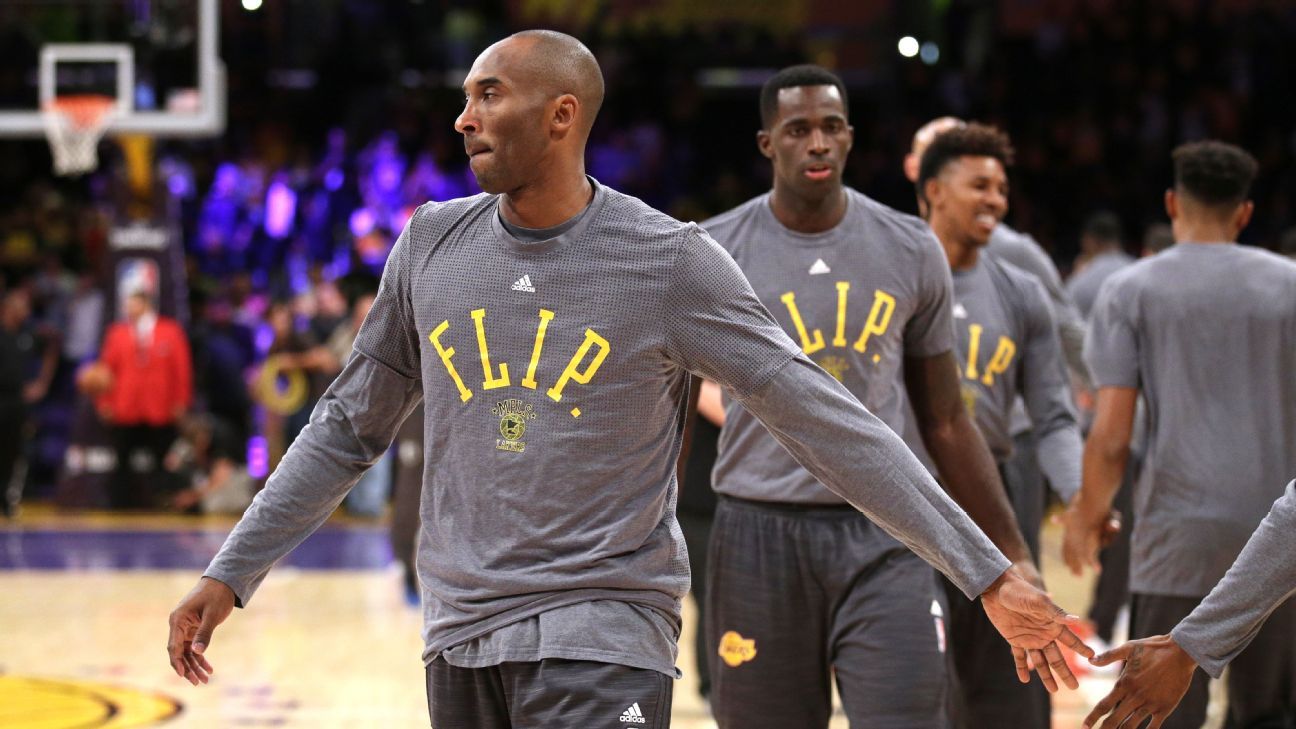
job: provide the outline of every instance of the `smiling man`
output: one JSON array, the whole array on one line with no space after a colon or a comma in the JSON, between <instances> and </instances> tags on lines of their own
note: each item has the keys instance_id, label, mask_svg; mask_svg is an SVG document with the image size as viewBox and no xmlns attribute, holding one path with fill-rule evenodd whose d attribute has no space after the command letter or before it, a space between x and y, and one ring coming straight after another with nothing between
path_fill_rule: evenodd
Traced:
<instances>
[{"instance_id":1,"label":"smiling man","mask_svg":"<svg viewBox=\"0 0 1296 729\"><path fill-rule=\"evenodd\" d=\"M325 520L360 474L385 452L405 417L423 397L426 448L417 565L423 600L426 673L430 720L437 729L529 727L668 727L681 603L689 582L687 555L676 516L675 462L691 372L723 383L821 480L950 576L969 596L979 595L998 626L1023 649L1055 650L1055 641L1077 642L1059 608L1010 570L1008 561L942 492L896 436L802 354L761 305L731 258L696 225L681 223L585 176L583 152L604 91L595 57L576 38L549 31L527 31L498 42L478 56L464 83L465 106L456 123L484 194L419 207L389 256L378 297L356 338L354 355L312 414L312 419L194 589L171 615L170 657L174 671L195 683L208 681L211 634L237 604L246 605L272 565Z\"/></svg>"},{"instance_id":2,"label":"smiling man","mask_svg":"<svg viewBox=\"0 0 1296 729\"><path fill-rule=\"evenodd\" d=\"M1014 448L1011 424L1015 400L1022 398L1035 435L1042 472L1065 504L1079 490L1082 440L1070 398L1062 349L1045 289L1036 277L985 253L1008 208L1007 168L1014 154L1007 135L992 127L974 123L957 125L937 135L924 150L916 175L920 206L943 247L953 276L954 316L964 399L1008 483L1008 463ZM1051 724L1049 695L1038 686L1015 682L1012 656L978 608L954 589L949 590L951 652L957 680L954 701L955 728L1012 727L1019 729L1047 729ZM1018 515L1039 513L1018 501L1041 495L1018 492L1012 494Z\"/></svg>"},{"instance_id":3,"label":"smiling man","mask_svg":"<svg viewBox=\"0 0 1296 729\"><path fill-rule=\"evenodd\" d=\"M831 711L830 682L834 674L852 727L945 727L946 683L943 595L931 569L882 525L855 510L838 491L792 456L739 393L729 393L714 483L720 499L712 534L707 595L707 630L712 651L713 710L721 728L826 727ZM1034 577L1035 572L987 447L963 405L952 324L950 274L940 245L922 220L887 207L842 184L842 173L853 142L844 84L828 70L808 65L780 70L761 89L758 149L773 163L773 190L703 224L736 259L756 292L808 359L817 363L897 433L904 432L907 398L917 416L917 428L950 492L1002 550ZM1049 687L1056 688L1050 662L1069 686L1074 683L1058 653L1035 654L1032 661ZM718 408L719 389L709 383L703 396ZM808 402L815 417L827 414Z\"/></svg>"}]
</instances>

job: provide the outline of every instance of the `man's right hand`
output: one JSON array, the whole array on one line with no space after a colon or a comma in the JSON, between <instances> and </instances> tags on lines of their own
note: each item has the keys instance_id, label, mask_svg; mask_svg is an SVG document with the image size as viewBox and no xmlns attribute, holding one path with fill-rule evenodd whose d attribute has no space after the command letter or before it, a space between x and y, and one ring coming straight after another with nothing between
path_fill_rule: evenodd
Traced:
<instances>
[{"instance_id":1,"label":"man's right hand","mask_svg":"<svg viewBox=\"0 0 1296 729\"><path fill-rule=\"evenodd\" d=\"M1019 681L1029 683L1031 670L1035 671L1050 692L1057 692L1059 680L1070 689L1077 689L1078 682L1071 671L1060 648L1065 646L1085 657L1092 657L1095 653L1072 632L1071 627L1079 622L1079 618L1068 614L1054 603L1047 594L1024 579L1013 569L1005 571L981 596L982 605L994 626L1012 647Z\"/></svg>"},{"instance_id":2,"label":"man's right hand","mask_svg":"<svg viewBox=\"0 0 1296 729\"><path fill-rule=\"evenodd\" d=\"M169 616L169 635L167 647L171 666L176 674L195 685L208 682L209 676L214 670L203 654L210 644L214 630L229 616L235 606L235 595L231 588L216 579L203 577Z\"/></svg>"}]
</instances>

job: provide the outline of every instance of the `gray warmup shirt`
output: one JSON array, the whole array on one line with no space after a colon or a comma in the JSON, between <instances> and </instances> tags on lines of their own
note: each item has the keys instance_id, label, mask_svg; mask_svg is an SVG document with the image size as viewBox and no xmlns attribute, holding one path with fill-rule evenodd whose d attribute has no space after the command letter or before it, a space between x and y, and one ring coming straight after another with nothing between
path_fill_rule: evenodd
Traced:
<instances>
[{"instance_id":1,"label":"gray warmup shirt","mask_svg":"<svg viewBox=\"0 0 1296 729\"><path fill-rule=\"evenodd\" d=\"M1085 328L1084 320L1066 290L1053 260L1033 237L1001 223L994 229L984 252L996 259L1010 264L1036 277L1047 292L1067 366L1089 386L1090 377L1083 355Z\"/></svg>"},{"instance_id":2,"label":"gray warmup shirt","mask_svg":"<svg viewBox=\"0 0 1296 729\"><path fill-rule=\"evenodd\" d=\"M848 188L845 218L831 230L809 235L788 229L773 216L768 192L703 224L706 229L733 255L759 297L806 356L835 377L873 413L898 433L905 432L908 399L903 386L903 357L926 357L952 351L954 344L950 310L950 274L942 248L926 224ZM728 398L713 481L716 492L747 499L791 503L841 504L843 500L798 463L740 402Z\"/></svg>"},{"instance_id":3,"label":"gray warmup shirt","mask_svg":"<svg viewBox=\"0 0 1296 729\"><path fill-rule=\"evenodd\" d=\"M421 395L424 403L425 462L417 561L424 606L425 663L449 648L451 656L469 663L510 660L496 631L514 624L545 657L645 666L674 676L674 642L689 574L684 542L675 515L675 463L690 371L727 386L812 472L975 597L1006 569L1009 563L940 489L898 438L835 381L805 359L761 305L732 259L696 225L680 223L632 198L595 184L595 197L577 224L553 239L529 243L510 234L500 222L498 197L484 194L418 208L390 254L377 299L357 338L353 356L312 413L312 418L205 573L230 586L243 606L272 566L323 522L366 468L378 460ZM669 641L648 634L663 616ZM636 610L601 608L621 602Z\"/></svg>"},{"instance_id":4,"label":"gray warmup shirt","mask_svg":"<svg viewBox=\"0 0 1296 729\"><path fill-rule=\"evenodd\" d=\"M1024 401L1038 440L1037 454L1042 471L1062 499L1068 503L1080 486L1081 435L1071 404L1061 349L1046 292L1036 277L984 255L972 269L953 272L955 326L964 398L994 457L1001 463L1011 457L1013 446L1011 419L1013 405L1019 395Z\"/></svg>"},{"instance_id":5,"label":"gray warmup shirt","mask_svg":"<svg viewBox=\"0 0 1296 729\"><path fill-rule=\"evenodd\" d=\"M1171 633L1175 641L1211 676L1219 678L1228 663L1250 644L1269 615L1296 592L1296 480L1287 485L1285 493L1274 505L1219 584Z\"/></svg>"},{"instance_id":6,"label":"gray warmup shirt","mask_svg":"<svg viewBox=\"0 0 1296 729\"><path fill-rule=\"evenodd\" d=\"M1082 315L1087 320L1092 318L1092 311L1101 286L1111 275L1131 265L1136 259L1122 251L1114 251L1098 254L1083 268L1071 276L1066 285L1072 299Z\"/></svg>"},{"instance_id":7,"label":"gray warmup shirt","mask_svg":"<svg viewBox=\"0 0 1296 729\"><path fill-rule=\"evenodd\" d=\"M1229 244L1181 243L1114 274L1103 287L1094 309L1086 350L1097 386L1140 388L1147 404L1148 447L1134 494L1135 526L1132 535L1131 590L1136 593L1202 597L1221 579L1281 491L1280 487L1296 470L1296 263L1259 249Z\"/></svg>"}]
</instances>

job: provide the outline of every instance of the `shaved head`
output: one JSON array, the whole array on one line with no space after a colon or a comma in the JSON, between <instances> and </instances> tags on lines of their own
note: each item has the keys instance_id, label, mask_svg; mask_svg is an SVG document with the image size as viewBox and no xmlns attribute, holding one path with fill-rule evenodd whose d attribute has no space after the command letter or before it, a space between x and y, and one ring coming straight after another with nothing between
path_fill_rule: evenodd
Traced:
<instances>
[{"instance_id":1,"label":"shaved head","mask_svg":"<svg viewBox=\"0 0 1296 729\"><path fill-rule=\"evenodd\" d=\"M567 34L550 30L525 30L506 38L500 44L516 42L528 82L550 99L569 93L579 100L582 106L581 126L587 133L592 126L604 99L605 89L601 69L594 55L581 41Z\"/></svg>"}]
</instances>

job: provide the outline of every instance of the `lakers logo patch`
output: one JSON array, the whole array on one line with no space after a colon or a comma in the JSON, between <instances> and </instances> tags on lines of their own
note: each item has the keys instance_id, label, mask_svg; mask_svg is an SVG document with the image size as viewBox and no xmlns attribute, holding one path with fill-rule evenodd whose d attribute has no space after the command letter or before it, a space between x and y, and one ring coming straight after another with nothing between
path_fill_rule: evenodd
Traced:
<instances>
[{"instance_id":1,"label":"lakers logo patch","mask_svg":"<svg viewBox=\"0 0 1296 729\"><path fill-rule=\"evenodd\" d=\"M525 435L529 421L536 417L533 406L518 399L509 399L499 402L492 408L491 413L500 419L499 426L499 433L500 437L497 441L496 449L519 453L524 453L526 443L522 440Z\"/></svg>"},{"instance_id":2,"label":"lakers logo patch","mask_svg":"<svg viewBox=\"0 0 1296 729\"><path fill-rule=\"evenodd\" d=\"M755 640L745 638L735 631L726 631L721 638L718 653L726 665L735 668L754 659L757 654Z\"/></svg>"}]
</instances>

